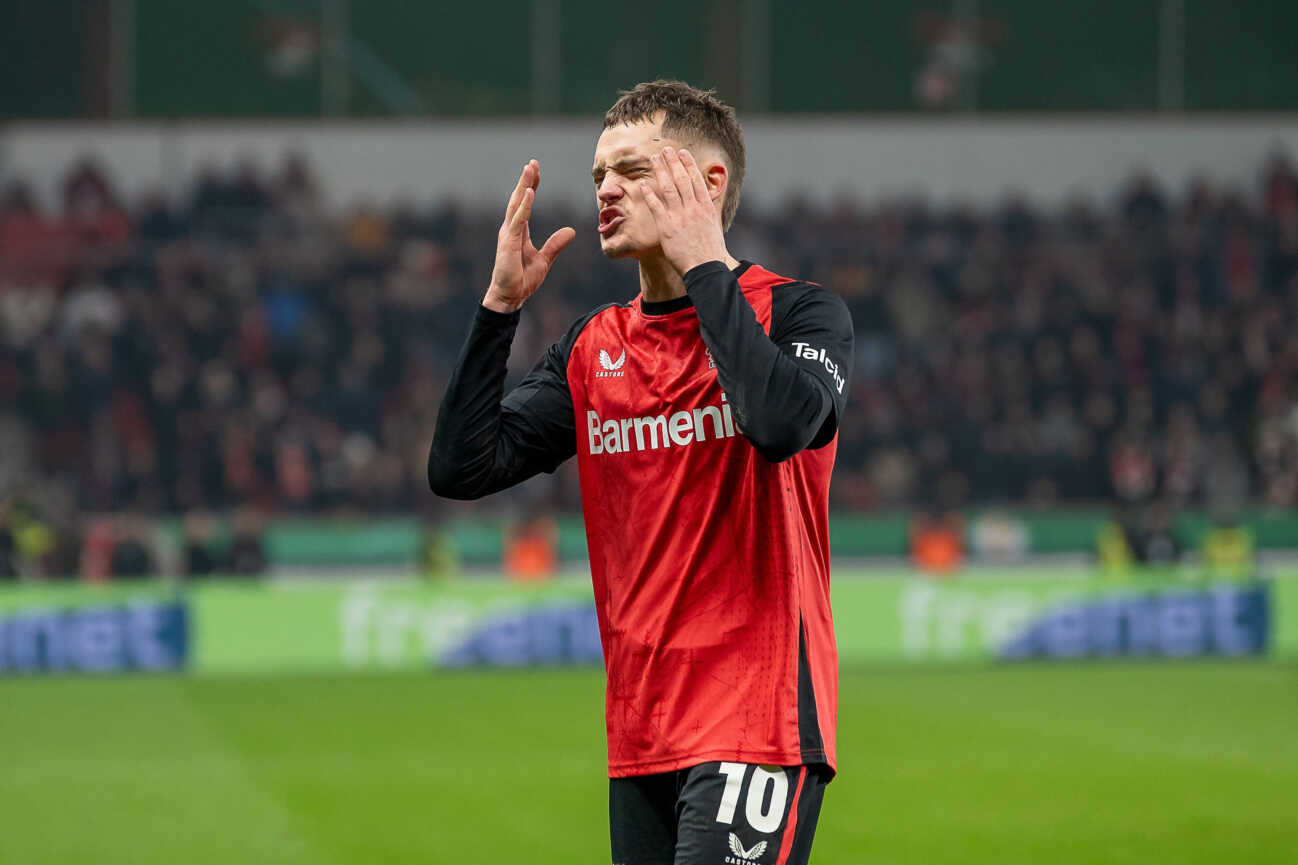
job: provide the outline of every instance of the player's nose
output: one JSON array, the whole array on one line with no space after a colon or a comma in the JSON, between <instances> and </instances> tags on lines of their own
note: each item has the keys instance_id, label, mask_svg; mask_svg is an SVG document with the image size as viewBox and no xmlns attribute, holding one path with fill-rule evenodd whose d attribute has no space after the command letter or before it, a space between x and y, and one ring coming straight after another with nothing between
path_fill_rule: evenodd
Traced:
<instances>
[{"instance_id":1,"label":"player's nose","mask_svg":"<svg viewBox=\"0 0 1298 865\"><path fill-rule=\"evenodd\" d=\"M597 197L600 202L606 204L616 201L623 197L624 192L620 185L615 178L610 175L604 178L597 189Z\"/></svg>"}]
</instances>

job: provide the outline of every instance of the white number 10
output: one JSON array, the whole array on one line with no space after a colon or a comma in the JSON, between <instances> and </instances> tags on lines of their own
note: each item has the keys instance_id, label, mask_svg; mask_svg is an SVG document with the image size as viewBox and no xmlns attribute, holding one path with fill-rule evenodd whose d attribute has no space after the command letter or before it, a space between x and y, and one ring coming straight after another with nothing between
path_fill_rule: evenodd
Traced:
<instances>
[{"instance_id":1,"label":"white number 10","mask_svg":"<svg viewBox=\"0 0 1298 865\"><path fill-rule=\"evenodd\" d=\"M788 791L787 777L779 767L756 766L749 786L745 809L745 815L750 826L759 832L768 834L776 831L781 824ZM722 762L719 771L727 778L716 821L728 825L733 822L748 765L740 763ZM768 786L771 790L769 807L762 809Z\"/></svg>"}]
</instances>

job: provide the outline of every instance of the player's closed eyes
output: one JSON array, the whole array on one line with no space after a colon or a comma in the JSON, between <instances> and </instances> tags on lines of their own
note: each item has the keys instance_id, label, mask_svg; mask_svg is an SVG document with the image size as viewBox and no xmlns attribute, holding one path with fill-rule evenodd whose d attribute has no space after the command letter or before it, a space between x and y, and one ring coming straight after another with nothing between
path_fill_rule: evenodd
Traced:
<instances>
[{"instance_id":1,"label":"player's closed eyes","mask_svg":"<svg viewBox=\"0 0 1298 865\"><path fill-rule=\"evenodd\" d=\"M633 179L644 176L648 174L648 166L641 164L629 167L614 167L613 171L629 179ZM606 175L603 171L592 175L594 185L598 188L602 183Z\"/></svg>"}]
</instances>

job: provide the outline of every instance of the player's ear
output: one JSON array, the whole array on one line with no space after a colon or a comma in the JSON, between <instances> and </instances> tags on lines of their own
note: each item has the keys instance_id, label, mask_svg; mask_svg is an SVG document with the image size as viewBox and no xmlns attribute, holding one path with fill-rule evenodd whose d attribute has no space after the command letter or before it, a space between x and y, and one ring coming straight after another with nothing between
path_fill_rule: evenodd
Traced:
<instances>
[{"instance_id":1,"label":"player's ear","mask_svg":"<svg viewBox=\"0 0 1298 865\"><path fill-rule=\"evenodd\" d=\"M707 163L703 171L705 182L709 195L713 202L718 202L723 198L728 182L728 171L724 163L718 160Z\"/></svg>"}]
</instances>

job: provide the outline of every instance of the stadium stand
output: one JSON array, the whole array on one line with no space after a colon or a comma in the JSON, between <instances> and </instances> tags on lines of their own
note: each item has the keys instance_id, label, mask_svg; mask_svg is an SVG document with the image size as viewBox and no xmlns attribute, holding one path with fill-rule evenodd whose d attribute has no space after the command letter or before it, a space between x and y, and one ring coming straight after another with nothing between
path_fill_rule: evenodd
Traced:
<instances>
[{"instance_id":1,"label":"stadium stand","mask_svg":"<svg viewBox=\"0 0 1298 865\"><path fill-rule=\"evenodd\" d=\"M1254 190L1219 189L1206 180L1174 194L1138 177L1110 204L1081 201L1048 213L1015 199L996 209L939 208L918 200L816 207L794 200L767 212L740 209L730 248L777 271L823 282L848 300L858 334L850 413L842 422L834 505L865 510L893 507L950 509L977 502L1166 502L1171 506L1251 501L1277 506L1298 504L1298 176L1284 155L1274 156ZM401 513L437 507L424 485L424 460L445 376L488 278L499 213L468 211L451 202L328 211L303 160L290 156L273 173L247 162L229 176L211 170L174 205L159 195L129 206L118 199L111 177L89 162L68 173L57 210L42 210L20 181L0 196L0 402L18 410L0 413L0 480L15 501L40 495L37 509L63 514L111 511L170 513L251 506L268 513L328 512ZM636 288L630 268L602 260L596 244L582 238L563 256L546 286L529 305L511 361L518 375L572 319L596 303L630 299ZM553 479L532 483L521 496L562 513L577 509L575 474L566 466ZM591 213L538 212L538 225L588 223Z\"/></svg>"}]
</instances>

